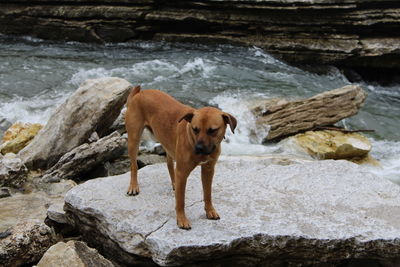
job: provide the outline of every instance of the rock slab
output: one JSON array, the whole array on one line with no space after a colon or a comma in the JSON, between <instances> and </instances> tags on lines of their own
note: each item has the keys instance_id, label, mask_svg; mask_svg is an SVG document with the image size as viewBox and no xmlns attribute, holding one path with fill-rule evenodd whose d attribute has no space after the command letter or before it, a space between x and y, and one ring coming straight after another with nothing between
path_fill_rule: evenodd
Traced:
<instances>
[{"instance_id":1,"label":"rock slab","mask_svg":"<svg viewBox=\"0 0 400 267\"><path fill-rule=\"evenodd\" d=\"M61 156L87 141L94 131L101 136L105 133L119 115L122 107L125 103L131 87L130 83L123 79L111 77L86 80L76 92L64 103L57 108L50 118L48 122L28 146L23 149L19 154L25 165L29 168L48 168L53 165L59 160Z\"/></svg>"},{"instance_id":2,"label":"rock slab","mask_svg":"<svg viewBox=\"0 0 400 267\"><path fill-rule=\"evenodd\" d=\"M93 143L85 143L72 150L61 157L59 161L44 174L42 180L46 182L58 182L62 179L71 179L75 180L78 179L80 174L89 172L92 168L111 159L115 159L123 154L127 148L127 138L122 136L117 131L112 134L104 137Z\"/></svg>"},{"instance_id":3,"label":"rock slab","mask_svg":"<svg viewBox=\"0 0 400 267\"><path fill-rule=\"evenodd\" d=\"M257 118L256 123L260 125L269 125L269 130L263 142L278 140L293 134L303 131L310 130L317 126L323 126L332 125L343 119L357 114L368 94L358 85L349 85L340 88L323 92L307 99L292 101L279 101L274 104L267 100L265 105L261 105L253 109L253 112Z\"/></svg>"},{"instance_id":4,"label":"rock slab","mask_svg":"<svg viewBox=\"0 0 400 267\"><path fill-rule=\"evenodd\" d=\"M112 257L121 264L137 263L141 260L148 264L152 261L160 265L207 264L216 265L230 259L235 259L235 264L257 265L280 264L315 264L332 263L337 264L346 259L370 259L391 261L400 256L400 188L387 180L362 171L356 164L344 161L318 161L286 166L269 165L271 161L233 158L220 161L217 165L213 186L214 203L222 218L217 221L207 220L203 209L200 170L196 168L189 177L186 193L186 213L192 224L192 231L180 230L176 225L174 206L174 196L165 164L148 165L139 171L140 195L131 198L125 194L129 181L129 172L122 175L91 180L72 189L66 195L64 208L70 222L83 232L85 241L91 241L105 256Z\"/></svg>"},{"instance_id":5,"label":"rock slab","mask_svg":"<svg viewBox=\"0 0 400 267\"><path fill-rule=\"evenodd\" d=\"M88 247L84 242L78 241L70 241L66 243L62 242L58 243L49 248L37 265L39 267L57 266L62 267L71 267L69 266L78 267L113 267L114 265L109 261L102 256L94 249Z\"/></svg>"}]
</instances>

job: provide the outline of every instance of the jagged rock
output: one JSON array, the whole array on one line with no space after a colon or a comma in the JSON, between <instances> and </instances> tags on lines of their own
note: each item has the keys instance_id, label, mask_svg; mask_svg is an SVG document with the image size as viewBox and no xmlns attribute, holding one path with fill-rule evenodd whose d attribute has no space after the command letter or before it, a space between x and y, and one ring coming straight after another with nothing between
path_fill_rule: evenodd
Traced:
<instances>
[{"instance_id":1,"label":"jagged rock","mask_svg":"<svg viewBox=\"0 0 400 267\"><path fill-rule=\"evenodd\" d=\"M146 39L176 41L187 41L197 43L229 43L261 47L267 51L289 62L304 64L324 64L363 69L380 69L381 71L369 71L369 76L385 74L385 70L389 70L393 73L398 73L400 66L399 54L400 38L396 30L400 25L400 2L396 0L334 0L330 1L300 0L272 0L222 1L183 1L178 5L171 2L148 1L104 0L94 0L90 4L80 1L60 2L53 0L43 0L34 2L23 0L17 0L18 4L8 1L0 2L0 33L30 35L46 39L73 40L87 42L124 42L136 39Z\"/></svg>"},{"instance_id":2,"label":"jagged rock","mask_svg":"<svg viewBox=\"0 0 400 267\"><path fill-rule=\"evenodd\" d=\"M2 187L1 189L0 187L0 198L10 197L11 195L10 189L6 187Z\"/></svg>"},{"instance_id":3,"label":"jagged rock","mask_svg":"<svg viewBox=\"0 0 400 267\"><path fill-rule=\"evenodd\" d=\"M58 241L52 229L43 223L29 221L31 222L25 222L19 223L7 231L4 238L0 238L0 261L2 266L18 266L31 264L37 262L47 250L50 247Z\"/></svg>"},{"instance_id":4,"label":"jagged rock","mask_svg":"<svg viewBox=\"0 0 400 267\"><path fill-rule=\"evenodd\" d=\"M271 165L269 160L254 160L235 158L229 160L225 158L217 164L213 187L214 204L221 216L221 220L207 220L203 207L200 168L196 168L189 177L186 192L186 212L192 223L192 231L181 230L176 226L174 194L165 164L147 166L139 171L140 195L131 198L125 194L129 181L129 174L91 180L79 185L68 192L65 198L65 208L69 221L83 233L83 239L98 249L106 256L122 265L137 264L151 264L151 260L160 265L181 265L194 263L206 266L216 266L228 262L250 266L338 266L345 261L370 259L392 263L400 254L400 219L399 214L400 188L385 179L363 171L358 165L345 161L317 161L286 166Z\"/></svg>"},{"instance_id":5,"label":"jagged rock","mask_svg":"<svg viewBox=\"0 0 400 267\"><path fill-rule=\"evenodd\" d=\"M0 186L8 186L18 188L22 186L26 182L28 171L26 167L22 162L21 159L17 158L14 153L9 153L4 156L0 154Z\"/></svg>"},{"instance_id":6,"label":"jagged rock","mask_svg":"<svg viewBox=\"0 0 400 267\"><path fill-rule=\"evenodd\" d=\"M3 137L3 142L0 147L0 151L2 154L13 153L18 153L22 149L29 144L29 143L36 135L43 126L40 124L35 123L35 124L17 122L10 127L5 133Z\"/></svg>"},{"instance_id":7,"label":"jagged rock","mask_svg":"<svg viewBox=\"0 0 400 267\"><path fill-rule=\"evenodd\" d=\"M74 149L62 156L58 162L43 175L43 181L48 182L57 182L63 179L79 179L79 176L90 171L94 167L100 163L103 163L111 159L114 159L124 154L127 148L127 141L126 137L122 136L117 132L112 133L114 134L101 138L96 142L90 144L86 143Z\"/></svg>"},{"instance_id":8,"label":"jagged rock","mask_svg":"<svg viewBox=\"0 0 400 267\"><path fill-rule=\"evenodd\" d=\"M39 267L57 266L62 267L67 267L71 266L76 267L92 267L96 266L101 267L113 267L113 264L98 253L97 250L88 247L84 242L78 241L70 241L66 243L62 242L58 243L49 248L37 265Z\"/></svg>"},{"instance_id":9,"label":"jagged rock","mask_svg":"<svg viewBox=\"0 0 400 267\"><path fill-rule=\"evenodd\" d=\"M61 202L57 203L55 203L50 205L50 206L47 210L47 217L51 220L60 224L66 224L67 222L67 218L64 210L63 209L63 203Z\"/></svg>"},{"instance_id":10,"label":"jagged rock","mask_svg":"<svg viewBox=\"0 0 400 267\"><path fill-rule=\"evenodd\" d=\"M367 96L366 92L359 86L355 85L349 85L340 88L324 92L307 99L288 102L279 102L276 104L272 104L268 101L260 107L255 107L252 112L257 116L256 123L260 125L268 125L269 130L263 142L266 142L282 138L303 131L310 130L317 126L322 126L331 125L343 119L357 114L360 108Z\"/></svg>"},{"instance_id":11,"label":"jagged rock","mask_svg":"<svg viewBox=\"0 0 400 267\"><path fill-rule=\"evenodd\" d=\"M126 100L131 88L131 84L125 80L119 78L108 77L96 79L86 80L81 86L68 100L56 109L45 126L32 141L27 147L20 151L19 155L28 168L48 168L55 164L64 154L87 141L93 132L97 132L99 136L108 131L108 127L114 122Z\"/></svg>"},{"instance_id":12,"label":"jagged rock","mask_svg":"<svg viewBox=\"0 0 400 267\"><path fill-rule=\"evenodd\" d=\"M292 138L296 139L296 143L312 156L321 159L342 159L363 158L367 156L372 147L370 141L365 137L357 133L344 133L339 131L327 130L322 131L308 131L302 134L298 134Z\"/></svg>"}]
</instances>

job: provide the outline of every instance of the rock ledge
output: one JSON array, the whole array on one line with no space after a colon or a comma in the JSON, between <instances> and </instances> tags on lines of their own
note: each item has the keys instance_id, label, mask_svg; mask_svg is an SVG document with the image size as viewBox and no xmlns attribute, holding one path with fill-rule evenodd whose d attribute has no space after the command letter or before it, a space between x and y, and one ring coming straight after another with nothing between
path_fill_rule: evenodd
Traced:
<instances>
[{"instance_id":1,"label":"rock ledge","mask_svg":"<svg viewBox=\"0 0 400 267\"><path fill-rule=\"evenodd\" d=\"M129 178L129 173L122 175L91 180L70 190L65 199L65 207L69 221L82 231L87 242L91 241L104 255L123 264L129 264L141 262L148 264L172 265L212 263L216 264L234 259L236 264L241 262L250 265L264 264L300 263L305 264L338 263L347 259L370 259L392 261L400 255L400 188L386 180L364 172L355 164L343 161L312 162L285 166L270 165L264 160L231 159L221 161L217 166L213 190L215 206L222 217L219 221L206 220L203 208L199 167L194 171L188 181L186 210L193 227L192 231L177 229L174 211L174 199L165 163L148 166L139 171L139 181L142 193L136 197L127 197L125 193Z\"/></svg>"}]
</instances>

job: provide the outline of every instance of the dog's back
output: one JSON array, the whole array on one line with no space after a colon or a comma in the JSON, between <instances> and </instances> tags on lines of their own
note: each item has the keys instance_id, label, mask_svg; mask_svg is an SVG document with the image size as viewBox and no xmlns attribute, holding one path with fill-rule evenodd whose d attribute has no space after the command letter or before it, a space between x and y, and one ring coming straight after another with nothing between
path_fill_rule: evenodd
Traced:
<instances>
[{"instance_id":1,"label":"dog's back","mask_svg":"<svg viewBox=\"0 0 400 267\"><path fill-rule=\"evenodd\" d=\"M180 118L185 114L194 109L181 103L176 100L169 95L159 90L149 89L142 91L141 90L140 86L136 86L131 92L128 98L127 103L126 121L131 120L130 124L134 123L137 124L141 124L146 127L150 128L150 129L156 138L163 146L167 150L169 150L173 156L174 147L176 139L176 129Z\"/></svg>"}]
</instances>

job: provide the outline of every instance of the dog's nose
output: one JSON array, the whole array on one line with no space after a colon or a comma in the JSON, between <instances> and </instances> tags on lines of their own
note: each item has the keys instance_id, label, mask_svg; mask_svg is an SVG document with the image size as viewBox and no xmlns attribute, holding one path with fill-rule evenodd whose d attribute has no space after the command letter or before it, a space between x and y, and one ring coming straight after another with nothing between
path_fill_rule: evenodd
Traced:
<instances>
[{"instance_id":1,"label":"dog's nose","mask_svg":"<svg viewBox=\"0 0 400 267\"><path fill-rule=\"evenodd\" d=\"M204 153L205 147L203 143L197 143L195 146L195 152L196 154L200 154Z\"/></svg>"}]
</instances>

